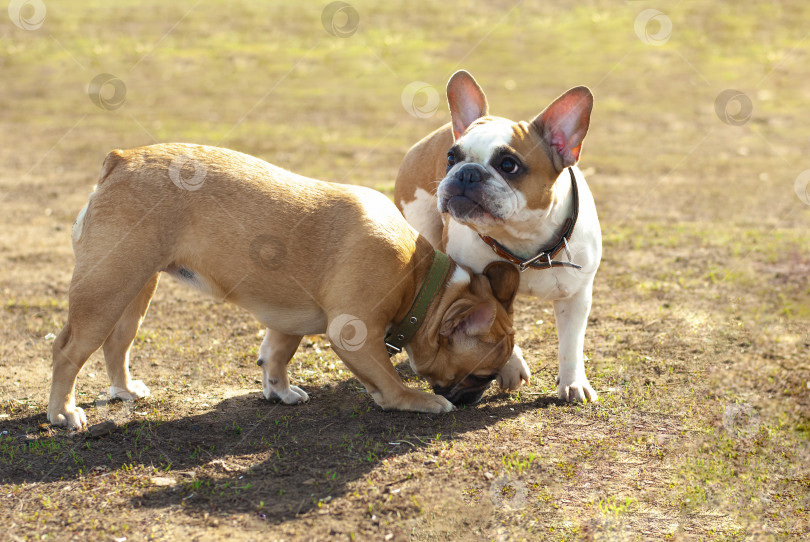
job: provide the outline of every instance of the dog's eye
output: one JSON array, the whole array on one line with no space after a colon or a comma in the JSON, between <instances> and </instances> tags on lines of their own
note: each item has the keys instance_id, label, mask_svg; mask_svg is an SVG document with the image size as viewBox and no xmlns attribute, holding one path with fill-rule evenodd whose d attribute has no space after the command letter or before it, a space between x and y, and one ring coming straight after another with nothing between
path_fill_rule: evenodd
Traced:
<instances>
[{"instance_id":1,"label":"dog's eye","mask_svg":"<svg viewBox=\"0 0 810 542\"><path fill-rule=\"evenodd\" d=\"M514 159L510 157L505 157L501 162L499 168L504 172L508 174L517 174L520 170L520 166L518 162Z\"/></svg>"},{"instance_id":2,"label":"dog's eye","mask_svg":"<svg viewBox=\"0 0 810 542\"><path fill-rule=\"evenodd\" d=\"M455 156L452 150L447 155L447 168L448 170L454 166L456 162Z\"/></svg>"}]
</instances>

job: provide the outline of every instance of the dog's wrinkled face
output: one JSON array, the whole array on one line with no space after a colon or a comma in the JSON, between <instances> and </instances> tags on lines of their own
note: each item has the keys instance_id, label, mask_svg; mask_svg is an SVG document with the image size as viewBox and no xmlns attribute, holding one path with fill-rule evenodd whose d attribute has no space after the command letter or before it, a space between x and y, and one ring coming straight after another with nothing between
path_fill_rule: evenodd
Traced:
<instances>
[{"instance_id":1,"label":"dog's wrinkled face","mask_svg":"<svg viewBox=\"0 0 810 542\"><path fill-rule=\"evenodd\" d=\"M553 186L557 176L544 144L536 130L527 122L515 123L504 118L482 117L473 122L462 137L457 140L447 155L447 174L438 187L439 212L447 213L460 222L470 226L500 224L508 221L521 220L521 214L524 210L547 209L551 202Z\"/></svg>"},{"instance_id":2,"label":"dog's wrinkled face","mask_svg":"<svg viewBox=\"0 0 810 542\"><path fill-rule=\"evenodd\" d=\"M555 182L562 171L577 162L588 127L593 101L590 91L584 87L576 87L563 94L530 122L516 122L488 115L488 106L483 92L468 72L460 71L453 75L448 84L447 92L455 141L447 156L447 174L438 187L437 194L439 211L483 234L503 224L514 225L533 219L553 204Z\"/></svg>"},{"instance_id":3,"label":"dog's wrinkled face","mask_svg":"<svg viewBox=\"0 0 810 542\"><path fill-rule=\"evenodd\" d=\"M514 331L512 327L512 304L520 281L519 272L509 263L498 262L490 265L482 275L473 275L461 268L457 268L429 325L418 333L421 337L406 347L414 371L428 380L434 391L456 405L476 403L511 355L514 344Z\"/></svg>"}]
</instances>

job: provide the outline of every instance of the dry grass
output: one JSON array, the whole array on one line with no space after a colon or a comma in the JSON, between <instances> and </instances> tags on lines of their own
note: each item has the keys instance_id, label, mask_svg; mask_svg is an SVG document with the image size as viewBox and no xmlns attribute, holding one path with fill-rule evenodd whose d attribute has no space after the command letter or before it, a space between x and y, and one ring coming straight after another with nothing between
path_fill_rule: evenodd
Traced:
<instances>
[{"instance_id":1,"label":"dry grass","mask_svg":"<svg viewBox=\"0 0 810 542\"><path fill-rule=\"evenodd\" d=\"M0 241L0 519L11 540L145 538L504 540L799 540L810 535L810 369L808 365L810 310L810 207L795 196L794 181L808 166L810 128L801 113L808 102L808 6L798 2L686 3L662 7L673 26L665 45L646 45L633 30L641 4L468 2L463 8L427 3L354 3L362 23L348 39L332 37L321 27L321 6L282 2L103 3L49 3L45 25L31 32L0 22L3 85L0 91L0 204L5 223ZM556 337L550 305L524 298L518 305L516 328L535 375L531 385L511 396L490 391L481 405L440 417L381 412L320 337L312 337L291 363L292 376L314 399L293 409L262 400L255 364L259 327L244 313L163 281L133 350L133 371L150 385L153 397L135 404L98 400L107 383L100 355L92 357L79 377L78 391L92 423L113 418L119 430L98 440L43 427L50 367L50 337L64 323L72 259L68 232L109 149L176 140L230 146L307 175L389 190L407 147L448 118L444 106L424 119L407 114L401 92L411 81L425 81L439 90L455 68L468 68L485 88L495 114L527 119L571 85L592 86L597 105L581 163L596 197L606 243L586 343L589 375L602 400L594 405L564 405L554 400ZM113 73L127 85L126 104L106 111L90 102L85 89L95 74ZM754 109L739 127L722 122L715 111L715 98L728 88L740 89ZM402 363L399 372L415 386L422 385Z\"/></svg>"}]
</instances>

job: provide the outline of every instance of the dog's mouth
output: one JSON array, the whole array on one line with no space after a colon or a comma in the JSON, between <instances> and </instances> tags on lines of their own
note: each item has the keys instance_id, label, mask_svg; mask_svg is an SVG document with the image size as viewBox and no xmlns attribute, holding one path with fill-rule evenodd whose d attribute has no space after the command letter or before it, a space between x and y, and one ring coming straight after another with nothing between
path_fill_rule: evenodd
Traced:
<instances>
[{"instance_id":1,"label":"dog's mouth","mask_svg":"<svg viewBox=\"0 0 810 542\"><path fill-rule=\"evenodd\" d=\"M454 405L473 405L479 403L483 395L497 375L493 374L483 377L469 375L460 382L446 386L433 385L433 390L435 394L443 396Z\"/></svg>"},{"instance_id":2,"label":"dog's mouth","mask_svg":"<svg viewBox=\"0 0 810 542\"><path fill-rule=\"evenodd\" d=\"M448 198L442 202L442 212L447 212L455 219L461 222L495 222L500 220L495 216L480 202L466 195L456 195Z\"/></svg>"}]
</instances>

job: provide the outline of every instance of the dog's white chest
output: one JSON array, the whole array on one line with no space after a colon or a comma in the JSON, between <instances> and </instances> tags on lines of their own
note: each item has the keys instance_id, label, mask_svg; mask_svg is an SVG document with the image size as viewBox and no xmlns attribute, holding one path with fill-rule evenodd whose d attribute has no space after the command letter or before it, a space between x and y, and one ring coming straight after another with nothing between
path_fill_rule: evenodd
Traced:
<instances>
[{"instance_id":1,"label":"dog's white chest","mask_svg":"<svg viewBox=\"0 0 810 542\"><path fill-rule=\"evenodd\" d=\"M561 261L566 261L579 265L581 269L566 267L556 267L549 269L528 269L521 274L520 293L549 301L568 298L591 283L601 260L601 234L593 198L583 181L580 187L580 200L579 217L568 245L568 250L561 250L554 259ZM473 272L480 273L493 261L502 260L479 236L474 230L451 219L448 225L446 251L455 260L471 268ZM538 241L538 251L542 245Z\"/></svg>"}]
</instances>

